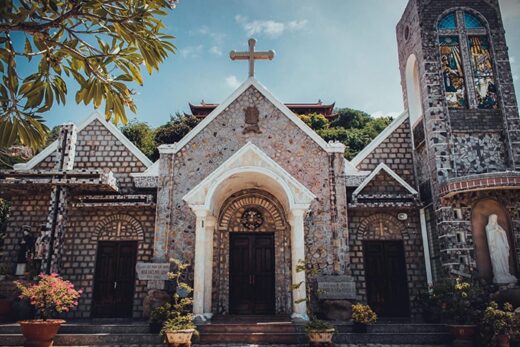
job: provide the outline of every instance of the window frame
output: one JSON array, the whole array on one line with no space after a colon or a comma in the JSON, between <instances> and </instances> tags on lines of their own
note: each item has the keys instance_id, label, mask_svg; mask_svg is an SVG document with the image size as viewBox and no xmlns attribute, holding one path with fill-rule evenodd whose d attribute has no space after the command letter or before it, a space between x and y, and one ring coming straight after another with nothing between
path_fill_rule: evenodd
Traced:
<instances>
[{"instance_id":1,"label":"window frame","mask_svg":"<svg viewBox=\"0 0 520 347\"><path fill-rule=\"evenodd\" d=\"M437 32L437 43L439 53L440 51L440 43L441 37L457 36L459 39L459 43L462 59L462 66L464 77L466 104L466 108L450 108L450 110L472 109L485 110L478 107L478 102L475 85L475 73L471 60L469 42L470 37L477 36L485 37L490 47L493 66L493 77L496 86L498 85L496 69L496 63L492 40L487 27L487 23L477 14L466 9L455 9L443 14L435 24L435 28ZM444 18L451 14L455 14L456 24L456 29L439 29L439 24ZM483 28L466 28L465 21L465 13L472 15L481 22ZM444 97L446 93L444 83L442 87L444 93ZM500 101L500 96L497 90L497 97ZM497 101L497 108L499 108L499 101Z\"/></svg>"}]
</instances>

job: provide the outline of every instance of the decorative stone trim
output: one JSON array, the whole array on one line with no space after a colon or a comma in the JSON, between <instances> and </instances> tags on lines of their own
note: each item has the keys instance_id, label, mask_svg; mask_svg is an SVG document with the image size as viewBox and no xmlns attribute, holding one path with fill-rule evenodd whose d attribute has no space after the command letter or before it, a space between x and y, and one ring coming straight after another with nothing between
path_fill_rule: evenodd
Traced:
<instances>
[{"instance_id":1,"label":"decorative stone trim","mask_svg":"<svg viewBox=\"0 0 520 347\"><path fill-rule=\"evenodd\" d=\"M128 215L122 214L115 214L117 215L112 215L102 220L96 227L92 235L92 240L95 241L133 240L144 241L144 232L140 223L134 218Z\"/></svg>"},{"instance_id":2,"label":"decorative stone trim","mask_svg":"<svg viewBox=\"0 0 520 347\"><path fill-rule=\"evenodd\" d=\"M500 173L473 175L450 180L440 187L440 196L444 198L453 196L461 193L481 190L512 189L520 189L520 172L498 172Z\"/></svg>"},{"instance_id":3,"label":"decorative stone trim","mask_svg":"<svg viewBox=\"0 0 520 347\"><path fill-rule=\"evenodd\" d=\"M364 219L360 224L358 228L357 237L363 240L390 240L409 239L409 234L406 226L394 217L388 214L381 214L372 215ZM385 231L389 232L382 235L376 235L369 227L375 224L379 225L384 223L385 227Z\"/></svg>"}]
</instances>

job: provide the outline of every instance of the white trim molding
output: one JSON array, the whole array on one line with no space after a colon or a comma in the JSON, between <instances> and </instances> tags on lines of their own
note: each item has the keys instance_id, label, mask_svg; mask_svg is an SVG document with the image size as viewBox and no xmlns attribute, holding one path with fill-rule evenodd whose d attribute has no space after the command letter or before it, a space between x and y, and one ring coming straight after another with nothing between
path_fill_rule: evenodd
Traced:
<instances>
[{"instance_id":1,"label":"white trim molding","mask_svg":"<svg viewBox=\"0 0 520 347\"><path fill-rule=\"evenodd\" d=\"M107 122L103 116L97 112L94 112L78 126L78 133L80 132L94 121L97 120L113 135L138 159L148 168L152 165L152 162L111 122ZM57 150L59 142L55 141L48 146L26 163L15 164L14 169L18 171L26 171L32 169L46 158Z\"/></svg>"},{"instance_id":2,"label":"white trim molding","mask_svg":"<svg viewBox=\"0 0 520 347\"><path fill-rule=\"evenodd\" d=\"M360 152L350 161L350 164L355 167L356 167L372 152L396 130L404 121L408 119L408 113L405 111L400 115L391 123L376 137Z\"/></svg>"},{"instance_id":3,"label":"white trim molding","mask_svg":"<svg viewBox=\"0 0 520 347\"><path fill-rule=\"evenodd\" d=\"M401 185L413 195L418 195L418 192L405 181L396 173L384 163L380 163L364 180L356 189L353 193L353 195L358 195L378 173L382 170L386 172L393 178Z\"/></svg>"}]
</instances>

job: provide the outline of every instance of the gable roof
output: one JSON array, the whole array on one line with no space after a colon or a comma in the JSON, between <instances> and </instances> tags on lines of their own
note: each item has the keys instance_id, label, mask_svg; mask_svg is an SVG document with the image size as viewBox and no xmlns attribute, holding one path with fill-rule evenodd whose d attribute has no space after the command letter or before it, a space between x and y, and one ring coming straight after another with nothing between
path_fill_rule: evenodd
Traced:
<instances>
[{"instance_id":1,"label":"gable roof","mask_svg":"<svg viewBox=\"0 0 520 347\"><path fill-rule=\"evenodd\" d=\"M373 151L394 132L408 117L408 113L405 111L400 115L393 121L376 137L361 151L350 161L350 164L355 167L356 167Z\"/></svg>"},{"instance_id":2,"label":"gable roof","mask_svg":"<svg viewBox=\"0 0 520 347\"><path fill-rule=\"evenodd\" d=\"M332 153L336 152L343 153L345 148L344 144L337 142L328 143L302 121L285 105L278 100L262 85L253 77L250 77L231 94L224 102L219 105L194 128L178 142L172 145L164 145L159 148L160 152L165 153L175 153L181 149L187 144L234 101L251 86L255 87L258 91L278 109L302 130L306 134L311 138L323 149L327 152Z\"/></svg>"},{"instance_id":3,"label":"gable roof","mask_svg":"<svg viewBox=\"0 0 520 347\"><path fill-rule=\"evenodd\" d=\"M148 168L152 165L152 162L111 122L107 122L104 117L97 112L95 112L78 126L78 133L96 120L97 120L113 135L135 156ZM58 141L56 140L27 162L14 165L14 169L18 171L23 171L32 169L46 158L57 150L58 146Z\"/></svg>"},{"instance_id":4,"label":"gable roof","mask_svg":"<svg viewBox=\"0 0 520 347\"><path fill-rule=\"evenodd\" d=\"M413 195L417 195L419 193L405 181L396 173L384 163L380 163L365 179L356 189L353 193L353 195L358 195L377 175L382 169L387 173L402 186L407 190Z\"/></svg>"}]
</instances>

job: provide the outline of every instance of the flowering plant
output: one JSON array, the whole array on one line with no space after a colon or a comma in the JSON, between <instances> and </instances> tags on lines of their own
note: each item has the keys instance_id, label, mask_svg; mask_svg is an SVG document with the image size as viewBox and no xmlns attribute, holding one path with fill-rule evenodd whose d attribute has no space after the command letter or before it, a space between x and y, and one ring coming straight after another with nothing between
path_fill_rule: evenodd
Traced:
<instances>
[{"instance_id":1,"label":"flowering plant","mask_svg":"<svg viewBox=\"0 0 520 347\"><path fill-rule=\"evenodd\" d=\"M352 320L357 323L364 324L371 324L375 323L377 319L377 315L376 314L370 307L370 306L362 304L354 304L352 307Z\"/></svg>"},{"instance_id":2,"label":"flowering plant","mask_svg":"<svg viewBox=\"0 0 520 347\"><path fill-rule=\"evenodd\" d=\"M46 320L54 316L58 313L67 312L74 307L78 305L78 300L83 290L76 290L71 282L64 280L55 273L48 275L40 273L38 283L28 285L19 281L14 282L21 292L20 298L29 300L31 305L35 307L39 312L41 319Z\"/></svg>"},{"instance_id":3,"label":"flowering plant","mask_svg":"<svg viewBox=\"0 0 520 347\"><path fill-rule=\"evenodd\" d=\"M516 324L519 324L515 320L512 304L506 303L503 305L503 309L500 309L497 303L493 301L491 301L484 311L484 316L482 322L484 330L488 330L492 333L493 337L501 335L511 336L516 328Z\"/></svg>"}]
</instances>

